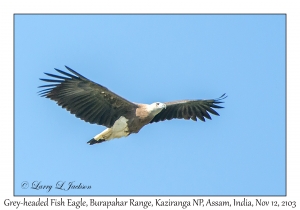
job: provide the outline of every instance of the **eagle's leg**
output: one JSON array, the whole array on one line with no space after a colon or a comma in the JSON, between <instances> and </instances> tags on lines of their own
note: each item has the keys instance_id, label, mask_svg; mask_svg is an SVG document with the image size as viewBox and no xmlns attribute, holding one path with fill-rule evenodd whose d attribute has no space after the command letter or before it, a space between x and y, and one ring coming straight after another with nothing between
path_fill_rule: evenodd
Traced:
<instances>
[{"instance_id":1,"label":"eagle's leg","mask_svg":"<svg viewBox=\"0 0 300 210\"><path fill-rule=\"evenodd\" d=\"M110 138L112 133L112 129L110 128L108 128L102 132L101 133L97 135L89 141L88 140L87 144L91 145L104 142L105 141L112 139Z\"/></svg>"}]
</instances>

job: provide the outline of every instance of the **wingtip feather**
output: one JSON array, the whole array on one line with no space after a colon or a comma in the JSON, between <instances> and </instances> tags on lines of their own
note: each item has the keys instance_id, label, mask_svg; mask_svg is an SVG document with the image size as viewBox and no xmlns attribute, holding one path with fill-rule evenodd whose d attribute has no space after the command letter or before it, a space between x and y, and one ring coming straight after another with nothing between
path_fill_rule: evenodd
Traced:
<instances>
[{"instance_id":1,"label":"wingtip feather","mask_svg":"<svg viewBox=\"0 0 300 210\"><path fill-rule=\"evenodd\" d=\"M77 76L82 79L84 79L88 80L88 79L77 72L69 67L65 65L66 68L71 72Z\"/></svg>"}]
</instances>

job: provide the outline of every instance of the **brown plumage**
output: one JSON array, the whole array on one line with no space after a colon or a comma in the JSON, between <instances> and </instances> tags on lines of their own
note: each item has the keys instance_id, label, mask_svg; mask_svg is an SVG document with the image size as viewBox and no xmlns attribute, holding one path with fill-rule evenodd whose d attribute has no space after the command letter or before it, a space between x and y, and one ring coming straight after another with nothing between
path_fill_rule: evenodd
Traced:
<instances>
[{"instance_id":1,"label":"brown plumage","mask_svg":"<svg viewBox=\"0 0 300 210\"><path fill-rule=\"evenodd\" d=\"M191 119L197 122L197 118L205 122L205 118L210 119L211 119L209 113L220 116L219 115L215 110L211 109L214 108L224 108L215 104L217 104L224 103L220 101L226 98L227 97L224 93L223 95L218 98L219 99L201 100L182 100L170 102L166 102L167 109L163 110L159 113L152 119L150 123L174 119L174 118L179 119L184 119L188 120Z\"/></svg>"},{"instance_id":2,"label":"brown plumage","mask_svg":"<svg viewBox=\"0 0 300 210\"><path fill-rule=\"evenodd\" d=\"M65 108L77 117L92 124L102 125L108 127L113 126L114 122L122 116L126 115L129 112L135 110L138 106L117 95L109 90L105 87L89 80L73 70L66 66L67 69L75 75L72 75L58 69L54 69L62 74L63 74L69 77L64 77L47 73L44 74L63 80L40 79L47 82L59 83L58 84L46 85L39 87L50 87L52 88L41 90L40 95L58 102L56 103L64 108Z\"/></svg>"},{"instance_id":3,"label":"brown plumage","mask_svg":"<svg viewBox=\"0 0 300 210\"><path fill-rule=\"evenodd\" d=\"M40 79L43 81L52 83L53 84L40 86L40 88L47 88L40 91L40 95L49 99L56 101L58 105L66 109L77 117L89 123L107 126L106 130L96 136L87 143L91 144L100 143L104 141L127 136L133 133L138 133L142 127L150 123L174 119L191 119L197 122L197 118L203 121L211 118L209 114L220 115L212 108L224 108L216 104L224 103L220 101L228 97L224 94L217 99L203 100L184 100L164 103L156 102L152 104L137 104L129 101L114 93L105 87L90 80L66 66L66 67L72 74L56 69L62 76L46 73L44 74L57 79Z\"/></svg>"}]
</instances>

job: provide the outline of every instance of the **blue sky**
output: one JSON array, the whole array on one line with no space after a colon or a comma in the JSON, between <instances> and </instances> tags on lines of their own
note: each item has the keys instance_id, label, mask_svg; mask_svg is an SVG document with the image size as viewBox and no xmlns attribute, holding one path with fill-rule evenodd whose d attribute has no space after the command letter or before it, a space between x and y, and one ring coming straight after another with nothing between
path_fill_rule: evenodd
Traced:
<instances>
[{"instance_id":1,"label":"blue sky","mask_svg":"<svg viewBox=\"0 0 300 210\"><path fill-rule=\"evenodd\" d=\"M285 15L15 15L15 190L15 195L285 195L285 31ZM184 99L207 99L216 98L227 92L228 97L224 101L224 109L217 110L220 116L214 116L204 123L184 120L165 121L145 126L139 133L105 143L90 146L85 143L106 127L86 123L55 104L55 102L38 96L38 86L46 84L38 79L48 77L42 72L55 73L54 67L65 71L65 64L86 77L106 87L130 101L142 103L163 102ZM74 189L66 191L54 188L59 181L79 185L91 186L91 189ZM45 189L36 190L31 188L33 184L39 182L43 186L54 186L49 192ZM21 189L24 182L30 186L26 189Z\"/></svg>"}]
</instances>

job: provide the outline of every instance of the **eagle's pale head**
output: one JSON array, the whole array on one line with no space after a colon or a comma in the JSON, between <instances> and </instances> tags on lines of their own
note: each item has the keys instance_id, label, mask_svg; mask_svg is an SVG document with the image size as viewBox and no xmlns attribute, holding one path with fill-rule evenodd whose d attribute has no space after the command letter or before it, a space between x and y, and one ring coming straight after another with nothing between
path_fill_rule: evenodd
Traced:
<instances>
[{"instance_id":1,"label":"eagle's pale head","mask_svg":"<svg viewBox=\"0 0 300 210\"><path fill-rule=\"evenodd\" d=\"M153 103L147 106L147 111L154 115L159 114L157 113L161 112L161 110L166 109L167 105L166 107L166 104L160 102L157 102Z\"/></svg>"}]
</instances>

